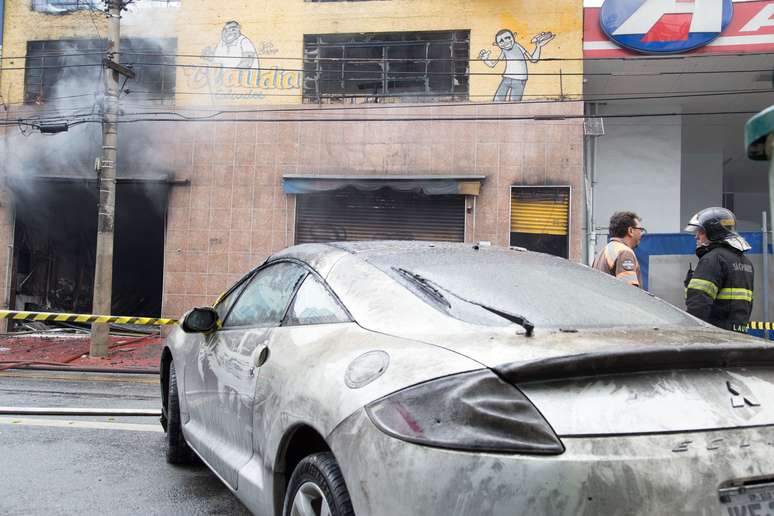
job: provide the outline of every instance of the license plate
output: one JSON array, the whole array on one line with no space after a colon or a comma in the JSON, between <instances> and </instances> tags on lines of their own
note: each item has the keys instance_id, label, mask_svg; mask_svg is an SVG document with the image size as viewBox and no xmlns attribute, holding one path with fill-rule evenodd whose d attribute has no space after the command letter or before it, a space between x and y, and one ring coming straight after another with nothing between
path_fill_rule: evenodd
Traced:
<instances>
[{"instance_id":1,"label":"license plate","mask_svg":"<svg viewBox=\"0 0 774 516\"><path fill-rule=\"evenodd\" d=\"M721 516L774 516L774 483L765 483L767 484L750 485L738 487L733 487L720 489Z\"/></svg>"}]
</instances>

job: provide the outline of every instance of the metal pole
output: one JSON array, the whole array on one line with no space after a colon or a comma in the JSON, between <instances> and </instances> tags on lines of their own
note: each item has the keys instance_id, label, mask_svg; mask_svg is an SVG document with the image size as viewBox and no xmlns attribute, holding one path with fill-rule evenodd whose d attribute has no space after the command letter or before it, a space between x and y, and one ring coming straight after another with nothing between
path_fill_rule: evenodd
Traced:
<instances>
[{"instance_id":1,"label":"metal pole","mask_svg":"<svg viewBox=\"0 0 774 516\"><path fill-rule=\"evenodd\" d=\"M764 321L769 321L769 307L768 303L769 281L768 238L766 214L764 212L764 240L763 259L764 281L763 285L764 291ZM765 148L766 155L769 161L769 193L770 209L769 213L774 217L774 133L770 133L766 139ZM767 340L769 337L769 332L765 330L764 335Z\"/></svg>"},{"instance_id":2,"label":"metal pole","mask_svg":"<svg viewBox=\"0 0 774 516\"><path fill-rule=\"evenodd\" d=\"M768 234L768 228L767 213L765 210L762 215L762 244L763 248L762 252L763 282L763 321L769 321L769 303L768 286L769 282L768 257L768 245L769 241ZM767 341L769 338L769 330L764 330L763 336Z\"/></svg>"},{"instance_id":3,"label":"metal pole","mask_svg":"<svg viewBox=\"0 0 774 516\"><path fill-rule=\"evenodd\" d=\"M4 208L8 213L10 221L8 231L8 246L5 279L5 287L4 304L7 310L11 308L13 282L15 233L16 221L16 201L9 196L8 200L5 204ZM2 178L8 178L8 153L7 128L3 132L3 136L0 140L0 149L6 158L2 159ZM5 121L7 126L9 120L10 114L8 107L3 102L2 106L5 112ZM8 321L4 321L0 323L0 332L7 332L9 327ZM9 194L9 189L7 180L2 182L2 189L5 194ZM0 15L0 33L2 33L3 21Z\"/></svg>"},{"instance_id":4,"label":"metal pole","mask_svg":"<svg viewBox=\"0 0 774 516\"><path fill-rule=\"evenodd\" d=\"M769 168L769 194L770 208L769 212L774 216L774 133L770 133L766 140L766 154L770 163ZM768 285L766 285L766 289L768 289Z\"/></svg>"},{"instance_id":5,"label":"metal pole","mask_svg":"<svg viewBox=\"0 0 774 516\"><path fill-rule=\"evenodd\" d=\"M115 212L115 196L117 168L117 152L118 136L117 132L119 72L105 65L104 71L105 81L105 93L103 102L102 139L102 156L98 174L99 193L98 208L98 226L93 300L93 313L111 314L113 253ZM118 62L120 35L120 19L122 0L107 0L107 61ZM94 323L91 330L90 356L104 356L108 355L109 339L109 325L102 323Z\"/></svg>"},{"instance_id":6,"label":"metal pole","mask_svg":"<svg viewBox=\"0 0 774 516\"><path fill-rule=\"evenodd\" d=\"M592 265L595 258L596 243L597 237L595 231L594 208L594 197L596 157L596 136L584 136L585 140L585 149L586 153L584 162L586 167L585 173L586 207L586 262L589 266ZM588 109L588 115L593 116L597 116L597 104L590 103Z\"/></svg>"}]
</instances>

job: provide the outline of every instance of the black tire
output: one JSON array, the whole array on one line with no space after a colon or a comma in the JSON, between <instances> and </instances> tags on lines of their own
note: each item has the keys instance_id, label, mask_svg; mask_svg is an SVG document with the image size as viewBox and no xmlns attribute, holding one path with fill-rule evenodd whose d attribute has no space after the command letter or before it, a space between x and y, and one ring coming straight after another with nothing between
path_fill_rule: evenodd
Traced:
<instances>
[{"instance_id":1,"label":"black tire","mask_svg":"<svg viewBox=\"0 0 774 516\"><path fill-rule=\"evenodd\" d=\"M191 464L195 463L195 455L188 445L184 438L182 431L182 423L180 413L179 400L176 375L174 363L170 363L167 397L166 418L167 445L166 456L167 462L171 464Z\"/></svg>"},{"instance_id":2,"label":"black tire","mask_svg":"<svg viewBox=\"0 0 774 516\"><path fill-rule=\"evenodd\" d=\"M323 493L328 503L332 516L354 516L354 510L340 469L332 453L328 452L323 452L307 456L297 465L291 477L285 497L283 515L288 516L292 514L293 503L297 493L302 486L311 482Z\"/></svg>"}]
</instances>

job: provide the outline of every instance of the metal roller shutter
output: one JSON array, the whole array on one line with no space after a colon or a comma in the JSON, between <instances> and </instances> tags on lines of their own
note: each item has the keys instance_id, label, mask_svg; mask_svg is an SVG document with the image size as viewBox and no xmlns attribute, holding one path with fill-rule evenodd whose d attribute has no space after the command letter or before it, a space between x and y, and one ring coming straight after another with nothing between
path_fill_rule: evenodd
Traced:
<instances>
[{"instance_id":1,"label":"metal roller shutter","mask_svg":"<svg viewBox=\"0 0 774 516\"><path fill-rule=\"evenodd\" d=\"M561 235L567 235L569 218L569 190L565 188L514 188L512 193L511 206L511 231L523 233Z\"/></svg>"},{"instance_id":2,"label":"metal roller shutter","mask_svg":"<svg viewBox=\"0 0 774 516\"><path fill-rule=\"evenodd\" d=\"M566 187L512 187L511 204L511 245L524 247L528 249L564 257L568 257L569 227L570 189Z\"/></svg>"},{"instance_id":3,"label":"metal roller shutter","mask_svg":"<svg viewBox=\"0 0 774 516\"><path fill-rule=\"evenodd\" d=\"M370 192L349 188L334 191L297 195L296 243L363 240L425 240L462 242L464 238L465 216L465 199L463 195L435 195L431 196L410 192L400 192L387 188Z\"/></svg>"}]
</instances>

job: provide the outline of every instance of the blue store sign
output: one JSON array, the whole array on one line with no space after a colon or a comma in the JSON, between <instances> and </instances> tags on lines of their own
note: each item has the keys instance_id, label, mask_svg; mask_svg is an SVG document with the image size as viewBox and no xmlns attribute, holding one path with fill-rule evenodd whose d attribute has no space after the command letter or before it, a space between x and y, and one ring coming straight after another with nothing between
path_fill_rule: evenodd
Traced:
<instances>
[{"instance_id":1,"label":"blue store sign","mask_svg":"<svg viewBox=\"0 0 774 516\"><path fill-rule=\"evenodd\" d=\"M706 45L721 34L730 24L733 13L732 0L605 0L600 11L600 24L603 31L611 40L621 46L638 52L653 54L686 52Z\"/></svg>"}]
</instances>

